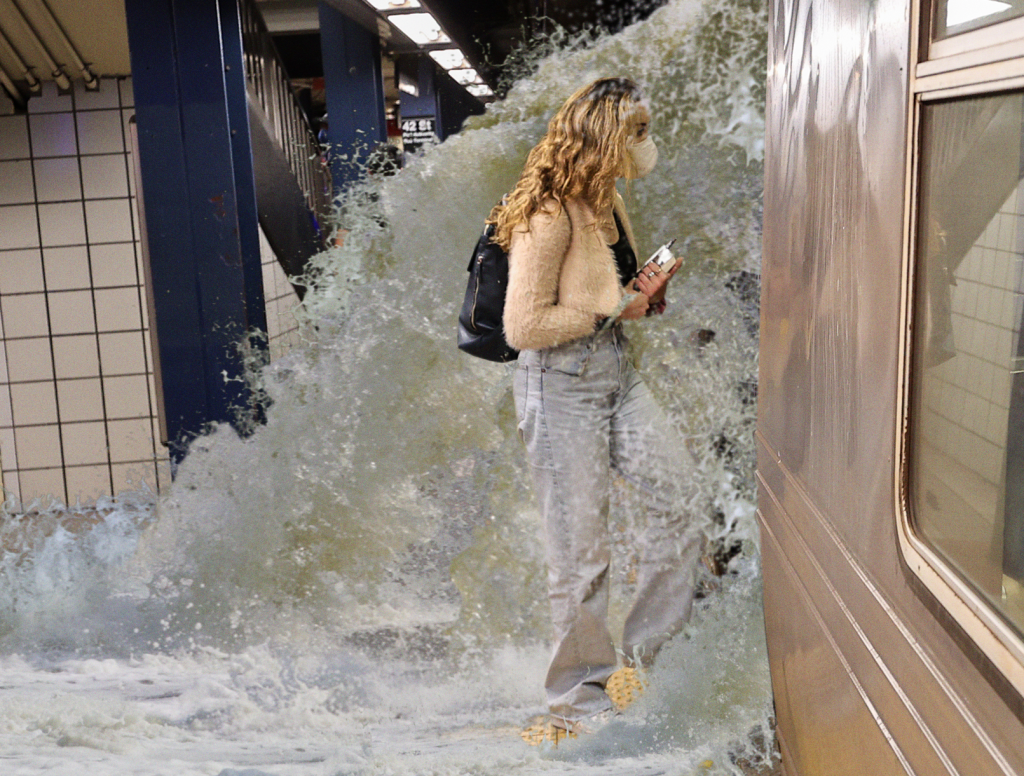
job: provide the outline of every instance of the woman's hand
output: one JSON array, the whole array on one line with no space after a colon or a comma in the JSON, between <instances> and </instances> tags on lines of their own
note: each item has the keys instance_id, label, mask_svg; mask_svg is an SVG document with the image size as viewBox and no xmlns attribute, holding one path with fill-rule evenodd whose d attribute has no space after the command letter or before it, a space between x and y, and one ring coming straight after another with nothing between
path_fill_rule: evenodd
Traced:
<instances>
[{"instance_id":1,"label":"woman's hand","mask_svg":"<svg viewBox=\"0 0 1024 776\"><path fill-rule=\"evenodd\" d=\"M649 305L649 297L643 293L637 293L632 295L633 297L627 306L620 313L619 318L625 320L637 320L646 316Z\"/></svg>"},{"instance_id":2,"label":"woman's hand","mask_svg":"<svg viewBox=\"0 0 1024 776\"><path fill-rule=\"evenodd\" d=\"M644 267L634 282L634 287L649 297L650 304L657 304L664 298L668 281L680 267L682 262L678 258L668 271L663 270L656 262L651 262Z\"/></svg>"}]
</instances>

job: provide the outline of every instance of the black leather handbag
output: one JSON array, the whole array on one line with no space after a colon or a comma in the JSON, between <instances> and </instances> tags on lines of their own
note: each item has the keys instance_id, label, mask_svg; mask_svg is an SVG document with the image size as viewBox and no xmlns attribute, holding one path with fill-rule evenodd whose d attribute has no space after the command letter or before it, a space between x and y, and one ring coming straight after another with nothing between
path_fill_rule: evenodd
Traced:
<instances>
[{"instance_id":1,"label":"black leather handbag","mask_svg":"<svg viewBox=\"0 0 1024 776\"><path fill-rule=\"evenodd\" d=\"M519 352L507 343L504 337L502 319L508 283L508 256L505 250L491 241L495 227L489 223L475 246L468 268L469 279L458 323L458 347L465 352L484 359L497 362L507 362L516 359Z\"/></svg>"}]
</instances>

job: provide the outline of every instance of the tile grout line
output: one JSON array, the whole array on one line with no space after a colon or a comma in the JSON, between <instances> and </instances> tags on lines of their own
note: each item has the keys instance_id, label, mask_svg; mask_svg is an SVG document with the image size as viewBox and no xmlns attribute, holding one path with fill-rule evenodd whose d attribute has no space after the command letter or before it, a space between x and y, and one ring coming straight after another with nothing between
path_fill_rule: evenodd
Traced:
<instances>
[{"instance_id":1,"label":"tile grout line","mask_svg":"<svg viewBox=\"0 0 1024 776\"><path fill-rule=\"evenodd\" d=\"M119 78L118 83L118 103L121 108L121 123L122 143L126 151L124 158L125 172L128 183L129 203L129 216L131 221L134 268L140 319L140 326L143 343L143 357L146 374L146 394L149 419L150 449L152 450L154 486L159 493L160 485L157 462L158 458L155 410L150 380L156 381L150 350L153 337L147 334L152 327L146 318L155 314L154 310L148 310L148 302L145 298L144 278L140 276L141 253L139 243L142 238L140 224L136 221L141 217L138 211L140 180L134 180L134 165L130 157L132 147L127 136L125 112ZM131 197L133 180L135 185L135 197Z\"/></svg>"},{"instance_id":2,"label":"tile grout line","mask_svg":"<svg viewBox=\"0 0 1024 776\"><path fill-rule=\"evenodd\" d=\"M47 330L47 337L49 348L57 434L59 449L59 463L63 488L63 500L66 506L69 499L67 477L64 467L65 461L64 449L65 445L61 423L59 388L57 381L56 359L52 336L53 325L47 281L46 264L44 257L44 239L39 204L37 200L34 204L37 225L40 268L43 286L43 300L46 312ZM29 153L31 164L34 197L38 200L38 184L36 176L31 113L27 118ZM16 418L12 418L15 428L15 439L18 435ZM76 133L75 141L76 151L78 146ZM24 507L24 495L22 494L21 500ZM19 458L19 467L23 463ZM19 485L21 470L19 468Z\"/></svg>"},{"instance_id":3,"label":"tile grout line","mask_svg":"<svg viewBox=\"0 0 1024 776\"><path fill-rule=\"evenodd\" d=\"M104 373L103 354L99 329L98 313L96 307L94 276L92 257L92 247L89 242L89 226L86 206L78 121L78 113L74 109L77 102L76 95L72 91L72 104L74 119L74 130L79 153L77 157L82 198L81 202L82 208L83 229L85 237L86 259L89 277L90 290L89 294L93 317L101 402L103 418L102 419L106 452L107 480L110 496L114 497L113 471L110 459L110 433L108 419L108 411ZM120 105L120 97L118 93L118 105Z\"/></svg>"},{"instance_id":4,"label":"tile grout line","mask_svg":"<svg viewBox=\"0 0 1024 776\"><path fill-rule=\"evenodd\" d=\"M10 366L5 336L0 339L4 344L4 369L8 382L2 387L6 394L11 416L11 442L15 449L11 451L14 465L14 478L17 482L18 491L20 495L20 477L18 471L18 459L16 445L16 432L14 428L14 415L13 400L10 388ZM3 500L6 501L7 487L3 479L2 473L0 473L0 492L3 496ZM0 299L0 329L6 330L2 328L3 312L3 306L2 299ZM2 451L0 451L0 468L3 467ZM41 249L39 255L40 265L42 262Z\"/></svg>"}]
</instances>

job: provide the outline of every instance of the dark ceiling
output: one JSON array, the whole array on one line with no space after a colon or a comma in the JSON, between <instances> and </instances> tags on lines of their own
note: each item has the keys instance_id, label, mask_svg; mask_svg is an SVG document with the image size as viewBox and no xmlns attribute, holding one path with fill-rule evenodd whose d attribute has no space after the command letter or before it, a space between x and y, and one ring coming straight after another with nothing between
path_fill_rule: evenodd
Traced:
<instances>
[{"instance_id":1,"label":"dark ceiling","mask_svg":"<svg viewBox=\"0 0 1024 776\"><path fill-rule=\"evenodd\" d=\"M539 37L560 27L572 33L601 30L615 32L648 15L667 0L493 0L487 3L476 0L423 0L471 60L485 80L493 87L500 86L502 67L515 49L536 42Z\"/></svg>"},{"instance_id":2,"label":"dark ceiling","mask_svg":"<svg viewBox=\"0 0 1024 776\"><path fill-rule=\"evenodd\" d=\"M560 27L572 33L602 30L616 32L631 23L646 17L667 0L488 0L423 0L490 86L500 91L506 80L502 77L509 55L518 49L534 44L544 35ZM322 75L320 42L318 32L275 34L275 42L291 78L313 78Z\"/></svg>"}]
</instances>

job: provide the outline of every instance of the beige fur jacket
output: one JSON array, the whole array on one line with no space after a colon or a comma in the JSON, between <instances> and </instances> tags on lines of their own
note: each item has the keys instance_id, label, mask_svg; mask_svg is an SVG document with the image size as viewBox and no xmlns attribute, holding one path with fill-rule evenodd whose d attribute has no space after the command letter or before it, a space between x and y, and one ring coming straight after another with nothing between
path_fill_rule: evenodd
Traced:
<instances>
[{"instance_id":1,"label":"beige fur jacket","mask_svg":"<svg viewBox=\"0 0 1024 776\"><path fill-rule=\"evenodd\" d=\"M587 205L577 200L568 200L561 209L552 199L545 208L530 219L529 228L519 227L514 231L509 254L509 282L503 316L505 337L509 344L520 350L544 349L595 333L597 318L616 314L625 292L620 282L614 257L610 246L619 239L613 222L598 226L598 218ZM614 205L630 243L635 248L635 243L622 198L616 193Z\"/></svg>"}]
</instances>

